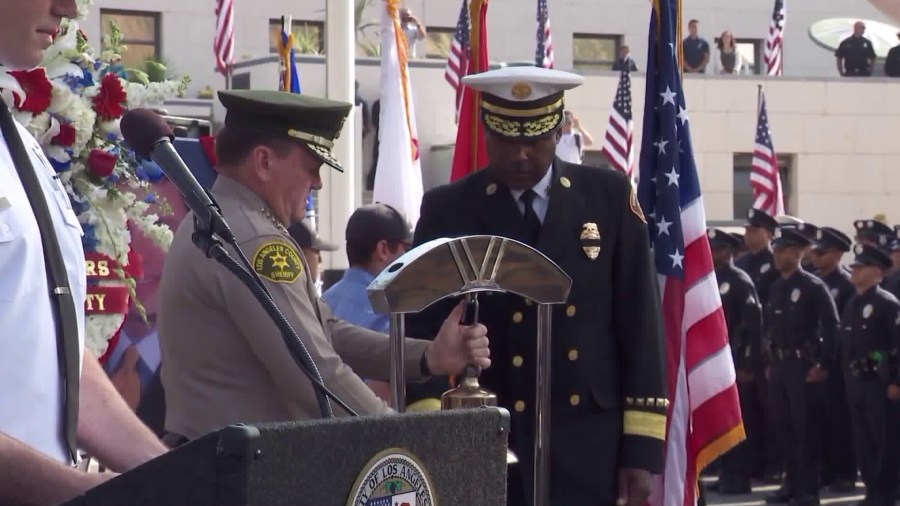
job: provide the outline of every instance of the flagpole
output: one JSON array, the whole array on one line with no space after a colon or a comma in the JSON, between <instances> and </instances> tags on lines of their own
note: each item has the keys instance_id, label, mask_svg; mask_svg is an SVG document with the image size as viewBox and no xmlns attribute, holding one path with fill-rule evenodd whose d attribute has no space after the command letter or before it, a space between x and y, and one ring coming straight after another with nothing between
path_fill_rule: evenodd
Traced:
<instances>
[{"instance_id":1,"label":"flagpole","mask_svg":"<svg viewBox=\"0 0 900 506\"><path fill-rule=\"evenodd\" d=\"M761 109L762 101L763 90L763 86L762 84L758 84L758 88L757 107L757 118L759 114Z\"/></svg>"},{"instance_id":2,"label":"flagpole","mask_svg":"<svg viewBox=\"0 0 900 506\"><path fill-rule=\"evenodd\" d=\"M226 90L230 90L232 87L232 83L233 67L229 65L226 70L225 75L225 86Z\"/></svg>"}]
</instances>

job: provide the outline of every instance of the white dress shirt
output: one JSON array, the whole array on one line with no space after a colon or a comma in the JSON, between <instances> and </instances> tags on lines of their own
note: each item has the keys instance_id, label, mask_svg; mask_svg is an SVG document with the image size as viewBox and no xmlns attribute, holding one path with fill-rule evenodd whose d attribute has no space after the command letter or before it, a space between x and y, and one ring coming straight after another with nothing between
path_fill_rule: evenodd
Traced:
<instances>
[{"instance_id":1,"label":"white dress shirt","mask_svg":"<svg viewBox=\"0 0 900 506\"><path fill-rule=\"evenodd\" d=\"M543 223L549 206L549 200L553 169L552 165L541 180L531 188L536 194L536 198L532 201L532 206L541 223ZM524 217L525 210L524 203L519 199L525 190L514 190L510 190L520 212Z\"/></svg>"},{"instance_id":2,"label":"white dress shirt","mask_svg":"<svg viewBox=\"0 0 900 506\"><path fill-rule=\"evenodd\" d=\"M0 330L0 431L61 462L69 462L67 446L62 431L61 378L57 355L57 334L50 296L39 227L5 141L0 134ZM55 228L76 307L80 353L83 348L84 337L86 285L85 260L81 242L82 229L72 209L67 193L35 140L25 128L17 124L19 132L42 187Z\"/></svg>"}]
</instances>

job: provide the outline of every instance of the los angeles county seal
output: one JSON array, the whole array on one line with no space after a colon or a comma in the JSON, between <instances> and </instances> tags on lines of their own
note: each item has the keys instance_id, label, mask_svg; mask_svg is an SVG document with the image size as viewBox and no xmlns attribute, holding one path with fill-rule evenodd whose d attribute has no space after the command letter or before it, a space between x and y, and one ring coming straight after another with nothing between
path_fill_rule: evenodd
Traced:
<instances>
[{"instance_id":1,"label":"los angeles county seal","mask_svg":"<svg viewBox=\"0 0 900 506\"><path fill-rule=\"evenodd\" d=\"M354 484L346 506L436 506L431 479L417 458L406 449L392 448L383 451L374 456L365 466Z\"/></svg>"}]
</instances>

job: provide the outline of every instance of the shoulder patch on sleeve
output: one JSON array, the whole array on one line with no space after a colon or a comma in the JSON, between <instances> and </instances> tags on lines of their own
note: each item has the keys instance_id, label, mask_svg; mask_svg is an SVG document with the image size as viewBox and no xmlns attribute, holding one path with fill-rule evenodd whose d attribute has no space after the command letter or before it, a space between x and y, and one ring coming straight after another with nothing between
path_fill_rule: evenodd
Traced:
<instances>
[{"instance_id":1,"label":"shoulder patch on sleeve","mask_svg":"<svg viewBox=\"0 0 900 506\"><path fill-rule=\"evenodd\" d=\"M253 268L262 277L277 283L294 283L303 273L303 265L300 255L293 246L283 241L267 241L260 246L253 258Z\"/></svg>"},{"instance_id":2,"label":"shoulder patch on sleeve","mask_svg":"<svg viewBox=\"0 0 900 506\"><path fill-rule=\"evenodd\" d=\"M647 222L645 216L639 203L637 197L635 188L633 184L631 184L630 194L629 201L631 212L634 213L645 225Z\"/></svg>"}]
</instances>

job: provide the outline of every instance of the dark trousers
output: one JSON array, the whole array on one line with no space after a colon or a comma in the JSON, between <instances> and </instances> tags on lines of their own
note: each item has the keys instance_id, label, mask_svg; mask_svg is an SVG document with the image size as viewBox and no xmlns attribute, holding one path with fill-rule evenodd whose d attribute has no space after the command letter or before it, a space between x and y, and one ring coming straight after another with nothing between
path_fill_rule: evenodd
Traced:
<instances>
[{"instance_id":1,"label":"dark trousers","mask_svg":"<svg viewBox=\"0 0 900 506\"><path fill-rule=\"evenodd\" d=\"M721 465L720 486L725 483L740 485L748 481L753 471L753 463L760 460L764 450L762 446L763 412L759 403L756 389L753 381L748 383L738 384L738 390L742 416L746 432L746 439L721 457Z\"/></svg>"},{"instance_id":2,"label":"dark trousers","mask_svg":"<svg viewBox=\"0 0 900 506\"><path fill-rule=\"evenodd\" d=\"M830 372L825 385L825 400L824 405L826 412L824 419L828 425L821 447L824 455L823 482L828 483L836 481L844 481L855 482L857 475L857 468L854 450L849 406L846 387L846 383L843 373L838 367Z\"/></svg>"},{"instance_id":3,"label":"dark trousers","mask_svg":"<svg viewBox=\"0 0 900 506\"><path fill-rule=\"evenodd\" d=\"M862 379L852 377L847 379L847 393L850 405L850 411L853 430L853 441L863 480L867 489L866 498L867 506L880 506L893 505L896 491L896 454L894 446L896 427L890 423L890 402L887 398L887 385L877 378Z\"/></svg>"},{"instance_id":4,"label":"dark trousers","mask_svg":"<svg viewBox=\"0 0 900 506\"><path fill-rule=\"evenodd\" d=\"M761 414L760 429L758 433L758 442L753 456L754 460L752 473L754 477L762 478L771 474L781 474L784 469L784 463L778 435L777 427L772 411L772 406L769 400L770 394L769 381L765 376L765 368L759 367L753 384L756 391L756 402Z\"/></svg>"},{"instance_id":5,"label":"dark trousers","mask_svg":"<svg viewBox=\"0 0 900 506\"><path fill-rule=\"evenodd\" d=\"M818 495L818 482L811 465L811 447L810 442L808 392L806 376L810 367L805 361L797 359L790 359L782 361L776 361L771 367L769 384L771 412L777 429L786 471L784 488L792 497L797 498Z\"/></svg>"}]
</instances>

